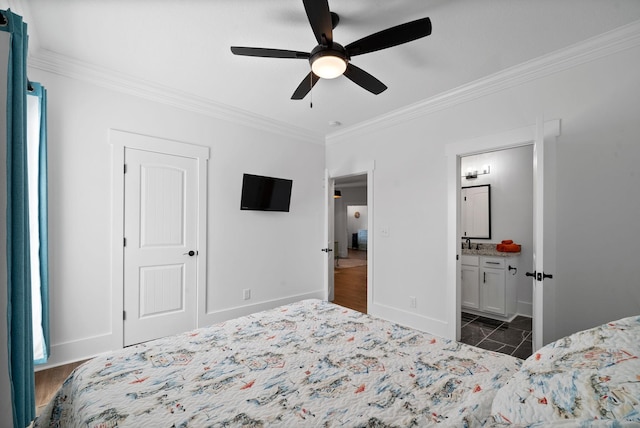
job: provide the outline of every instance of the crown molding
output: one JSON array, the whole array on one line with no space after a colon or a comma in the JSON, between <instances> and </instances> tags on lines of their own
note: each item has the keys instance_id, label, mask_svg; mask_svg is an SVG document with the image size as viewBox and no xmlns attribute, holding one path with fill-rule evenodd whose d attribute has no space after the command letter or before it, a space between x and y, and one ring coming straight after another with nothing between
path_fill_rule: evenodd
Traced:
<instances>
[{"instance_id":1,"label":"crown molding","mask_svg":"<svg viewBox=\"0 0 640 428\"><path fill-rule=\"evenodd\" d=\"M473 100L572 68L624 50L640 46L640 20L626 25L570 46L509 68L421 101L324 136L292 125L274 120L202 97L150 82L128 75L79 61L48 50L39 50L28 58L28 67L79 80L112 90L237 124L317 144L336 144L346 136L374 132Z\"/></svg>"},{"instance_id":2,"label":"crown molding","mask_svg":"<svg viewBox=\"0 0 640 428\"><path fill-rule=\"evenodd\" d=\"M581 65L624 50L640 46L640 20L594 37L493 74L416 103L327 135L326 140L327 145L337 143L345 137L357 134L372 133L439 111L535 80Z\"/></svg>"},{"instance_id":3,"label":"crown molding","mask_svg":"<svg viewBox=\"0 0 640 428\"><path fill-rule=\"evenodd\" d=\"M196 95L140 79L129 75L76 60L48 50L39 50L34 55L30 54L28 58L28 67L82 81L114 91L131 95L141 98L244 126L293 138L317 144L325 144L324 136L292 125L277 121Z\"/></svg>"}]
</instances>

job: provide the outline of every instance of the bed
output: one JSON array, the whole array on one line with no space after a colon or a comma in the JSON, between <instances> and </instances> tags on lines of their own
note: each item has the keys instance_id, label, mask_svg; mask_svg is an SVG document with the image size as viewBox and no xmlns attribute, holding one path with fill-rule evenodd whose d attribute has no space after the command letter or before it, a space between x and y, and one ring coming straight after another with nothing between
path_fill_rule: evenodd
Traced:
<instances>
[{"instance_id":1,"label":"bed","mask_svg":"<svg viewBox=\"0 0 640 428\"><path fill-rule=\"evenodd\" d=\"M575 342L543 349L526 361L437 337L318 300L305 300L300 302L124 349L93 359L74 370L34 423L34 427L58 426L67 427L220 427L305 426L394 427L435 425L468 427L513 425L524 426L541 421L538 409L531 411L518 407L529 401L521 392L561 385L561 381L520 385L530 379L528 371L541 362L554 360L556 350L568 351ZM633 376L636 384L625 386L626 397L637 398L640 379L638 340L640 321L637 317L608 330L613 337L621 330L636 338L635 343L624 342L622 354L616 354L616 367L627 365L632 368L622 376L628 381ZM601 414L601 418L640 423L638 401L628 400L624 411ZM587 364L589 370L615 372L615 368ZM584 415L560 413L559 422L566 416L585 419ZM582 361L578 353L573 360L565 358L565 362ZM539 399L537 393L530 391L530 396Z\"/></svg>"}]
</instances>

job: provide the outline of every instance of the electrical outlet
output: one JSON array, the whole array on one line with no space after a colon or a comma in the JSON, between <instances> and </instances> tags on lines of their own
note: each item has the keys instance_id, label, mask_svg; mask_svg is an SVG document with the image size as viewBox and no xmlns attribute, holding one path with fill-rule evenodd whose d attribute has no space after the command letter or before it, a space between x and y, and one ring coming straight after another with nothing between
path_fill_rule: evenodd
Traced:
<instances>
[{"instance_id":1,"label":"electrical outlet","mask_svg":"<svg viewBox=\"0 0 640 428\"><path fill-rule=\"evenodd\" d=\"M243 292L243 299L245 300L247 300L251 299L251 289L244 289Z\"/></svg>"},{"instance_id":2,"label":"electrical outlet","mask_svg":"<svg viewBox=\"0 0 640 428\"><path fill-rule=\"evenodd\" d=\"M410 308L416 308L417 306L417 300L415 296L410 296Z\"/></svg>"}]
</instances>

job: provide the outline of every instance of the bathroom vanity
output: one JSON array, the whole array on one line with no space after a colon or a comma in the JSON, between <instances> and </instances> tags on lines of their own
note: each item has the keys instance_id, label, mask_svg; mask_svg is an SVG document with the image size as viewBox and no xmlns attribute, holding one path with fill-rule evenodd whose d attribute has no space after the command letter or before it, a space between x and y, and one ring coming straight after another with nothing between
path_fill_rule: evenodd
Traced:
<instances>
[{"instance_id":1,"label":"bathroom vanity","mask_svg":"<svg viewBox=\"0 0 640 428\"><path fill-rule=\"evenodd\" d=\"M504 321L511 321L516 315L517 303L516 276L518 265L519 253L509 253L497 252L489 243L487 248L477 249L473 243L473 249L463 249L461 259L461 304L463 311ZM488 244L482 244L484 248Z\"/></svg>"}]
</instances>

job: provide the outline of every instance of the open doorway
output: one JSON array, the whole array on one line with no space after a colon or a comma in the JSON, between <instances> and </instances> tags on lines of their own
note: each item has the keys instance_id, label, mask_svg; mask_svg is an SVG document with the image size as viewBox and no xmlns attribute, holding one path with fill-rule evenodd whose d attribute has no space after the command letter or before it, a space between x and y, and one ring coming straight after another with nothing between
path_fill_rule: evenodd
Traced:
<instances>
[{"instance_id":1,"label":"open doorway","mask_svg":"<svg viewBox=\"0 0 640 428\"><path fill-rule=\"evenodd\" d=\"M367 200L367 174L335 178L334 206L334 303L362 312L367 314L368 229L369 219Z\"/></svg>"},{"instance_id":2,"label":"open doorway","mask_svg":"<svg viewBox=\"0 0 640 428\"><path fill-rule=\"evenodd\" d=\"M461 274L461 342L522 358L528 357L532 352L532 312L533 292L530 279L524 273L530 268L533 252L533 144L520 146L460 157L461 183ZM477 193L480 188L484 191L484 203L480 204L468 195ZM503 243L509 241L516 244L509 247ZM500 251L507 249L511 252Z\"/></svg>"},{"instance_id":3,"label":"open doorway","mask_svg":"<svg viewBox=\"0 0 640 428\"><path fill-rule=\"evenodd\" d=\"M447 297L449 332L450 337L459 340L461 332L461 245L460 198L461 176L460 159L465 156L527 145L533 145L533 259L531 264L519 267L532 282L533 347L534 351L555 339L555 279L553 274L556 267L555 236L555 183L556 173L555 168L556 146L557 139L560 135L560 119L545 121L538 117L535 125L506 131L501 133L453 143L447 145L448 207L447 236L448 268L447 281L449 293Z\"/></svg>"}]
</instances>

